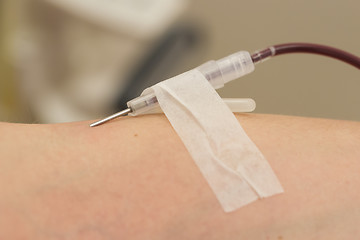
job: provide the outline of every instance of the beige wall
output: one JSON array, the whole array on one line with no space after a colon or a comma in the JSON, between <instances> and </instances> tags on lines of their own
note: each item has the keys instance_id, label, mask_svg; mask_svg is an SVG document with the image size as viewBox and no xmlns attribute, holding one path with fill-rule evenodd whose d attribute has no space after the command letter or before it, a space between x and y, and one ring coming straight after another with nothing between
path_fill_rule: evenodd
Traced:
<instances>
[{"instance_id":1,"label":"beige wall","mask_svg":"<svg viewBox=\"0 0 360 240\"><path fill-rule=\"evenodd\" d=\"M207 42L207 52L202 56L202 60L217 59L236 51L241 50L253 51L274 44L298 41L310 42L326 44L346 50L360 56L360 1L356 0L286 1L287 0L275 1L202 0L191 1L190 11L186 15L186 19L194 20L205 28ZM218 92L224 97L253 97L257 102L257 112L332 118L354 120L360 120L360 70L338 61L315 55L294 54L285 56L280 56L261 64L257 65L254 73L244 78L229 84Z\"/></svg>"}]
</instances>

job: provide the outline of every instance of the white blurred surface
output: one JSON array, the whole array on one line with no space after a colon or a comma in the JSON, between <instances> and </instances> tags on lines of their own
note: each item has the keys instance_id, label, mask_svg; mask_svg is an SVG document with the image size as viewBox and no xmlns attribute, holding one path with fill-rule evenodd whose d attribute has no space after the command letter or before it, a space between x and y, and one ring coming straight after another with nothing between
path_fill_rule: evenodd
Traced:
<instances>
[{"instance_id":1,"label":"white blurred surface","mask_svg":"<svg viewBox=\"0 0 360 240\"><path fill-rule=\"evenodd\" d=\"M102 1L94 0L22 0L21 7L17 8L19 19L18 25L14 31L12 44L15 65L18 73L18 84L22 95L37 121L43 123L65 122L96 118L108 112L114 101L126 82L128 76L149 49L167 30L185 8L186 0L153 0L149 1L135 0Z\"/></svg>"}]
</instances>

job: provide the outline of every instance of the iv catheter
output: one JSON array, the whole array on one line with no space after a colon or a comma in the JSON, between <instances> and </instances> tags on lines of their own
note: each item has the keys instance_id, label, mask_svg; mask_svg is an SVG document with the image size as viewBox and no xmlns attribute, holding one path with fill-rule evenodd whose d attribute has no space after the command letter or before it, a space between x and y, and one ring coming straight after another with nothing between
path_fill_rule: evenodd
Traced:
<instances>
[{"instance_id":1,"label":"iv catheter","mask_svg":"<svg viewBox=\"0 0 360 240\"><path fill-rule=\"evenodd\" d=\"M310 53L322 55L334 58L345 62L359 69L360 69L360 58L347 52L335 48L322 45L305 43L288 43L286 44L274 45L263 50L257 51L251 55L245 51L238 52L216 61L212 60L196 68L196 69L200 71L213 87L216 89L224 87L224 84L250 73L255 69L254 64L262 62L270 57L290 53ZM128 108L91 124L90 127L94 127L100 125L118 117L127 115L136 116L153 110L159 107L158 102L154 93L146 94L131 100L127 104Z\"/></svg>"},{"instance_id":2,"label":"iv catheter","mask_svg":"<svg viewBox=\"0 0 360 240\"><path fill-rule=\"evenodd\" d=\"M251 56L248 52L242 51L233 54L217 61L212 60L196 68L196 69L200 71L209 82L215 89L222 88L226 83L238 78L253 71L254 69L254 64L252 60ZM158 102L154 93L143 95L132 100L127 103L128 108L124 110L114 114L106 118L91 124L90 126L93 127L104 123L120 116L130 115L133 116L143 114L154 109L158 107Z\"/></svg>"}]
</instances>

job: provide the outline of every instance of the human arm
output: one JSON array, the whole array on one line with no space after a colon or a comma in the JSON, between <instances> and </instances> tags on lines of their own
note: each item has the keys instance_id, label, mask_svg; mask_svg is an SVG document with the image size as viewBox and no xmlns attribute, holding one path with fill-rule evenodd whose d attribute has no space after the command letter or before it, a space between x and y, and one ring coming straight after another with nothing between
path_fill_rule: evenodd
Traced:
<instances>
[{"instance_id":1,"label":"human arm","mask_svg":"<svg viewBox=\"0 0 360 240\"><path fill-rule=\"evenodd\" d=\"M360 123L353 122L267 115L236 115L246 132L264 154L283 186L285 193L257 201L230 213L224 213L208 185L168 121L163 115L154 115L120 119L96 128L88 128L88 122L48 125L26 125L2 123L0 141L0 239L281 239L353 239L360 236L358 228L360 221L360 176Z\"/></svg>"}]
</instances>

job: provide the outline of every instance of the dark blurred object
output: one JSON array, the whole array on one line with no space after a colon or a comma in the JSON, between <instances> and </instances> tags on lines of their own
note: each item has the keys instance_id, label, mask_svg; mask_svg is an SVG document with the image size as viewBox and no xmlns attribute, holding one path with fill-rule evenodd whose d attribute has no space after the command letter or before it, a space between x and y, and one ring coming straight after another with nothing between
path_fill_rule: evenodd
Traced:
<instances>
[{"instance_id":1,"label":"dark blurred object","mask_svg":"<svg viewBox=\"0 0 360 240\"><path fill-rule=\"evenodd\" d=\"M191 61L194 49L198 47L202 39L202 35L198 28L188 25L180 25L172 28L154 47L145 58L134 73L126 82L128 83L120 92L119 96L120 96L119 100L115 103L114 111L125 108L128 101L140 95L144 89L173 76L177 65L185 60Z\"/></svg>"}]
</instances>

